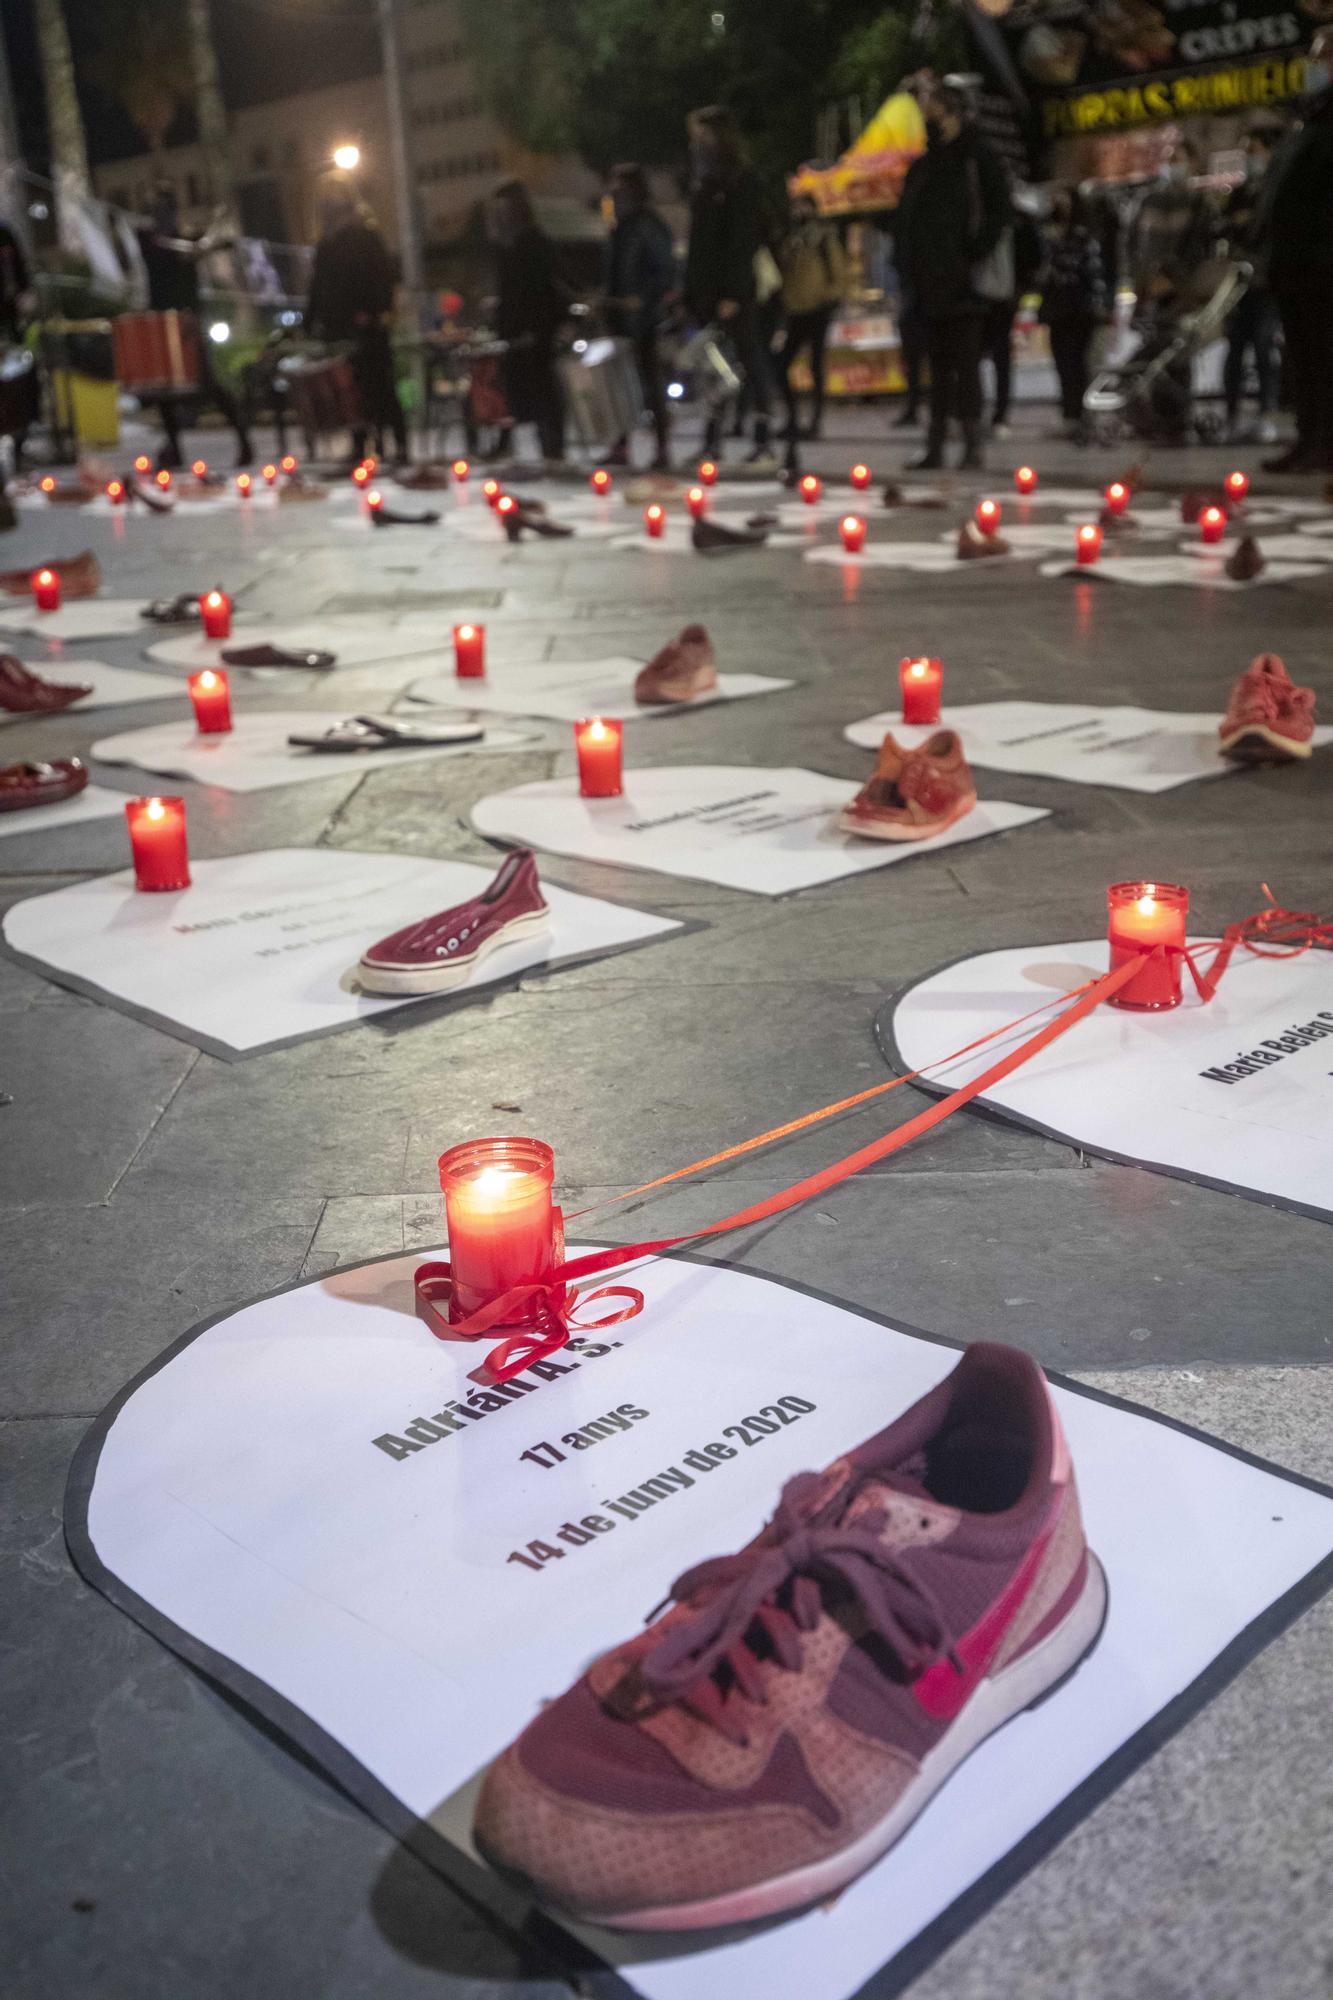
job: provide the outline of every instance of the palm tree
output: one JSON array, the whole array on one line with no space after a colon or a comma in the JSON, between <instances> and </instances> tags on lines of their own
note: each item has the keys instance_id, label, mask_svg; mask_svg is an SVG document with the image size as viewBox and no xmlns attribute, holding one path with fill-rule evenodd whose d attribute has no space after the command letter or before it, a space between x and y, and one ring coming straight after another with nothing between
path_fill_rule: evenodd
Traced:
<instances>
[{"instance_id":1,"label":"palm tree","mask_svg":"<svg viewBox=\"0 0 1333 2000\"><path fill-rule=\"evenodd\" d=\"M212 196L229 227L240 232L226 110L221 90L213 41L208 0L186 0L186 19L190 50L199 140L208 164Z\"/></svg>"},{"instance_id":2,"label":"palm tree","mask_svg":"<svg viewBox=\"0 0 1333 2000\"><path fill-rule=\"evenodd\" d=\"M182 16L159 0L117 0L103 8L103 39L89 70L96 81L118 100L145 140L156 167L169 130L178 112L191 99L191 45Z\"/></svg>"},{"instance_id":3,"label":"palm tree","mask_svg":"<svg viewBox=\"0 0 1333 2000\"><path fill-rule=\"evenodd\" d=\"M83 124L68 31L60 0L35 0L35 19L44 81L53 178L55 182L58 238L63 251L82 256L84 245L77 218L78 206L91 198L91 183Z\"/></svg>"}]
</instances>

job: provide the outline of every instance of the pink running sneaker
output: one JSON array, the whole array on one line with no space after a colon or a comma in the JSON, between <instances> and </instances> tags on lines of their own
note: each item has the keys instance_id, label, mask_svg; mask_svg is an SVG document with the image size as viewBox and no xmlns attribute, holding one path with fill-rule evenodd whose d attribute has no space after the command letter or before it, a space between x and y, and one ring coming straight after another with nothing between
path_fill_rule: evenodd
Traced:
<instances>
[{"instance_id":1,"label":"pink running sneaker","mask_svg":"<svg viewBox=\"0 0 1333 2000\"><path fill-rule=\"evenodd\" d=\"M370 947L358 963L357 978L362 989L379 993L426 994L446 991L463 984L493 951L546 932L550 923L549 909L542 895L535 859L530 850L511 852L486 890L473 900L411 924Z\"/></svg>"},{"instance_id":2,"label":"pink running sneaker","mask_svg":"<svg viewBox=\"0 0 1333 2000\"><path fill-rule=\"evenodd\" d=\"M802 1908L837 1893L889 1850L974 1747L1057 1687L1097 1643L1108 1602L1104 1574L1085 1541L1069 1452L1041 1369L1020 1350L981 1343L968 1349L951 1375L899 1419L824 1471L790 1479L771 1523L739 1554L701 1563L672 1585L671 1607L642 1633L598 1659L572 1689L544 1708L487 1772L476 1811L474 1838L485 1858L576 1918L629 1930L686 1930L740 1922Z\"/></svg>"},{"instance_id":3,"label":"pink running sneaker","mask_svg":"<svg viewBox=\"0 0 1333 2000\"><path fill-rule=\"evenodd\" d=\"M676 639L668 642L638 673L634 687L635 701L642 705L669 705L688 702L715 691L718 683L714 651L706 629L701 624L691 624L684 628Z\"/></svg>"},{"instance_id":4,"label":"pink running sneaker","mask_svg":"<svg viewBox=\"0 0 1333 2000\"><path fill-rule=\"evenodd\" d=\"M1219 754L1238 762L1277 762L1310 757L1314 727L1315 695L1313 689L1298 687L1292 682L1282 658L1271 654L1259 655L1233 685L1225 717L1219 728Z\"/></svg>"}]
</instances>

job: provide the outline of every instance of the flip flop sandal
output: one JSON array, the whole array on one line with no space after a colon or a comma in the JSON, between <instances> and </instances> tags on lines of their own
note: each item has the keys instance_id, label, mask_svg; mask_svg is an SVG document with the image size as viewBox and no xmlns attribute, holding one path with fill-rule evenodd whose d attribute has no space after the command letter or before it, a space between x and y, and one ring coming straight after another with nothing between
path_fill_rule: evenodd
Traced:
<instances>
[{"instance_id":1,"label":"flip flop sandal","mask_svg":"<svg viewBox=\"0 0 1333 2000\"><path fill-rule=\"evenodd\" d=\"M337 656L328 651L284 649L264 642L248 647L225 647L221 655L223 663L230 666L260 668L296 668L325 671L336 666Z\"/></svg>"},{"instance_id":2,"label":"flip flop sandal","mask_svg":"<svg viewBox=\"0 0 1333 2000\"><path fill-rule=\"evenodd\" d=\"M287 738L289 745L319 752L349 752L397 748L441 747L482 741L485 732L481 725L468 723L424 724L370 716L358 716L339 722L321 734L292 734Z\"/></svg>"},{"instance_id":3,"label":"flip flop sandal","mask_svg":"<svg viewBox=\"0 0 1333 2000\"><path fill-rule=\"evenodd\" d=\"M172 599L154 599L141 610L140 616L154 623L166 625L200 622L202 614L197 594L184 592Z\"/></svg>"}]
</instances>

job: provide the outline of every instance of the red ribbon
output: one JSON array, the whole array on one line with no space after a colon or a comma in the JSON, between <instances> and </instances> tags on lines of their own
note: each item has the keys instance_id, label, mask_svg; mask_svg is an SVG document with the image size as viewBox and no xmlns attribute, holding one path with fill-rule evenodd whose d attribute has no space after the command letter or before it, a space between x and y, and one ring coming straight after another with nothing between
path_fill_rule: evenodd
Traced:
<instances>
[{"instance_id":1,"label":"red ribbon","mask_svg":"<svg viewBox=\"0 0 1333 2000\"><path fill-rule=\"evenodd\" d=\"M1227 928L1205 974L1196 962L1200 949L1157 946L1070 993L1062 1012L968 1082L884 1136L779 1192L709 1225L676 1236L623 1245L560 1262L547 1279L513 1287L467 1317L451 1323L435 1303L449 1299L452 1281L448 1263L423 1264L416 1273L416 1311L438 1338L475 1340L502 1326L522 1322L522 1328L491 1351L484 1371L489 1380L504 1381L565 1345L571 1331L617 1325L642 1310L644 1295L632 1286L610 1286L582 1295L580 1306L614 1296L630 1301L620 1310L591 1321L579 1320L567 1292L568 1282L614 1269L643 1257L661 1255L684 1244L768 1220L829 1189L910 1143L1028 1062L1142 971L1144 961L1173 951L1184 959L1204 1004L1210 1001L1238 946L1258 956L1296 956L1315 946L1333 947L1333 921L1279 907L1264 884L1271 906ZM919 1069L822 1108L615 1198L624 1200L769 1143L904 1084L924 1073ZM1048 1002L925 1067L945 1069L975 1049L1009 1034L1052 1004Z\"/></svg>"}]
</instances>

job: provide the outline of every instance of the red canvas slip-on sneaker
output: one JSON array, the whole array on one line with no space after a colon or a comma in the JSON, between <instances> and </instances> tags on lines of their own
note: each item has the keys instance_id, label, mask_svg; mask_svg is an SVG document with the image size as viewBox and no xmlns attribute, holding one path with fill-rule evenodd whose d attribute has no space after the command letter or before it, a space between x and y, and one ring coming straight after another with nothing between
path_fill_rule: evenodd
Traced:
<instances>
[{"instance_id":1,"label":"red canvas slip-on sneaker","mask_svg":"<svg viewBox=\"0 0 1333 2000\"><path fill-rule=\"evenodd\" d=\"M0 767L0 812L14 811L61 802L83 790L88 782L87 769L77 757L43 762L22 762Z\"/></svg>"},{"instance_id":2,"label":"red canvas slip-on sneaker","mask_svg":"<svg viewBox=\"0 0 1333 2000\"><path fill-rule=\"evenodd\" d=\"M1108 1599L1103 1571L1085 1542L1070 1456L1042 1371L1015 1348L981 1343L967 1349L953 1373L896 1421L824 1471L789 1480L771 1523L739 1554L698 1564L672 1586L671 1607L642 1633L599 1658L571 1690L546 1706L484 1776L473 1832L481 1854L554 1906L583 1920L631 1930L705 1929L801 1909L837 1893L889 1850L968 1754L1005 1723L1046 1696L1077 1667L1099 1638Z\"/></svg>"},{"instance_id":3,"label":"red canvas slip-on sneaker","mask_svg":"<svg viewBox=\"0 0 1333 2000\"><path fill-rule=\"evenodd\" d=\"M842 831L861 837L897 841L921 840L947 830L977 805L975 786L956 732L941 729L916 750L904 751L891 734L886 735L879 752L875 774L841 813L838 824Z\"/></svg>"},{"instance_id":4,"label":"red canvas slip-on sneaker","mask_svg":"<svg viewBox=\"0 0 1333 2000\"><path fill-rule=\"evenodd\" d=\"M508 857L487 889L473 900L411 924L370 947L358 964L357 979L363 989L378 993L423 994L447 991L465 983L484 960L500 948L548 932L551 915L542 895L535 859L529 850L517 850Z\"/></svg>"},{"instance_id":5,"label":"red canvas slip-on sneaker","mask_svg":"<svg viewBox=\"0 0 1333 2000\"><path fill-rule=\"evenodd\" d=\"M1272 654L1259 655L1233 685L1224 719L1219 728L1219 754L1239 762L1285 761L1311 756L1315 701L1314 690L1294 685L1281 658Z\"/></svg>"},{"instance_id":6,"label":"red canvas slip-on sneaker","mask_svg":"<svg viewBox=\"0 0 1333 2000\"><path fill-rule=\"evenodd\" d=\"M633 687L636 703L646 706L660 706L686 703L717 689L718 681L714 651L707 630L701 624L689 624L673 640L667 643L638 673Z\"/></svg>"},{"instance_id":7,"label":"red canvas slip-on sneaker","mask_svg":"<svg viewBox=\"0 0 1333 2000\"><path fill-rule=\"evenodd\" d=\"M57 712L88 696L93 690L90 684L62 684L45 681L11 654L0 653L0 710L14 713L33 714Z\"/></svg>"}]
</instances>

